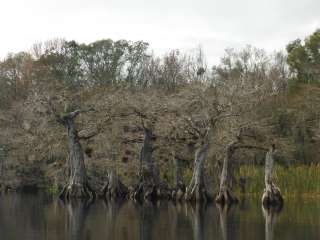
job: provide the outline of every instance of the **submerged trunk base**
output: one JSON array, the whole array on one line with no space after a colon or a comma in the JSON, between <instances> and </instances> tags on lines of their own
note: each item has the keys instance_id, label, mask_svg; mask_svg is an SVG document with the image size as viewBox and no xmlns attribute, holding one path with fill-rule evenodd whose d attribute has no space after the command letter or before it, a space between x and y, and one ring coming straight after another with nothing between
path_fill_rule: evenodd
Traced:
<instances>
[{"instance_id":1,"label":"submerged trunk base","mask_svg":"<svg viewBox=\"0 0 320 240\"><path fill-rule=\"evenodd\" d=\"M107 199L125 199L128 195L129 191L128 189L122 182L116 174L111 174L108 179L108 180L107 184L103 187L102 194L103 192L103 197Z\"/></svg>"},{"instance_id":2,"label":"submerged trunk base","mask_svg":"<svg viewBox=\"0 0 320 240\"><path fill-rule=\"evenodd\" d=\"M143 145L141 149L140 156L139 183L135 186L134 186L130 192L130 198L136 200L152 200L150 201L161 199L166 199L170 198L171 193L167 184L160 181L159 172L158 166L154 162L152 155L154 150L155 149L153 145L155 138L153 134L151 129L144 127L144 136Z\"/></svg>"},{"instance_id":3,"label":"submerged trunk base","mask_svg":"<svg viewBox=\"0 0 320 240\"><path fill-rule=\"evenodd\" d=\"M170 198L170 191L168 186L164 183L156 184L144 182L140 182L137 186L134 187L130 194L130 198L136 200L149 200L168 199Z\"/></svg>"},{"instance_id":4,"label":"submerged trunk base","mask_svg":"<svg viewBox=\"0 0 320 240\"><path fill-rule=\"evenodd\" d=\"M262 202L263 206L267 207L272 206L282 206L283 204L283 198L281 194L280 189L272 183L269 185L271 186L266 189L265 190L262 197Z\"/></svg>"},{"instance_id":5,"label":"submerged trunk base","mask_svg":"<svg viewBox=\"0 0 320 240\"><path fill-rule=\"evenodd\" d=\"M212 198L209 193L207 186L207 184L204 167L205 161L206 160L209 148L209 142L204 141L196 151L195 154L194 166L193 175L190 183L188 187L185 195L185 199L188 201L194 202L198 202L210 200Z\"/></svg>"},{"instance_id":6,"label":"submerged trunk base","mask_svg":"<svg viewBox=\"0 0 320 240\"><path fill-rule=\"evenodd\" d=\"M264 192L262 198L262 202L263 206L267 207L272 206L281 206L283 203L283 199L281 195L280 189L274 184L273 179L273 170L274 160L276 152L275 148L275 144L272 144L270 149L267 153L266 155L265 166L265 187Z\"/></svg>"},{"instance_id":7,"label":"submerged trunk base","mask_svg":"<svg viewBox=\"0 0 320 240\"><path fill-rule=\"evenodd\" d=\"M238 203L238 199L234 196L233 195L230 190L226 189L224 190L220 190L220 191L217 196L215 200L217 204L218 203L222 205L227 204L233 204Z\"/></svg>"},{"instance_id":8,"label":"submerged trunk base","mask_svg":"<svg viewBox=\"0 0 320 240\"><path fill-rule=\"evenodd\" d=\"M211 199L213 199L212 198L204 185L196 184L194 184L191 188L187 189L187 191L185 197L186 200L192 202L196 202L207 201Z\"/></svg>"},{"instance_id":9,"label":"submerged trunk base","mask_svg":"<svg viewBox=\"0 0 320 240\"><path fill-rule=\"evenodd\" d=\"M186 192L186 186L182 183L178 184L172 191L171 194L171 198L172 200L181 201L183 200Z\"/></svg>"},{"instance_id":10,"label":"submerged trunk base","mask_svg":"<svg viewBox=\"0 0 320 240\"><path fill-rule=\"evenodd\" d=\"M64 200L77 199L94 199L95 197L95 193L87 183L85 184L79 184L71 183L73 184L68 183L63 189L59 195L59 198Z\"/></svg>"},{"instance_id":11,"label":"submerged trunk base","mask_svg":"<svg viewBox=\"0 0 320 240\"><path fill-rule=\"evenodd\" d=\"M128 190L127 188L123 183L119 182L117 185L112 187L107 185L103 188L103 197L105 197L107 199L124 199L126 198L128 194Z\"/></svg>"}]
</instances>

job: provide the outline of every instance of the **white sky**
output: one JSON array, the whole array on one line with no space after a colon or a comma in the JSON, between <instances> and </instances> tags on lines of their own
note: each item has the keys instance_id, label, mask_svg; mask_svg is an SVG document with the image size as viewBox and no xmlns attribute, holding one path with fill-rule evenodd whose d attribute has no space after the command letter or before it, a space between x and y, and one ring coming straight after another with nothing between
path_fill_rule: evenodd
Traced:
<instances>
[{"instance_id":1,"label":"white sky","mask_svg":"<svg viewBox=\"0 0 320 240\"><path fill-rule=\"evenodd\" d=\"M303 38L320 27L320 0L156 0L19 0L1 0L0 5L0 58L5 57L7 53L30 49L33 43L44 41L54 38L63 38L88 43L101 39L110 38L114 40L123 39L136 41L141 40L149 42L156 54L162 54L170 49L178 48L184 50L191 50L199 45L203 47L209 64L216 63L223 54L224 49L230 47L238 48L248 44L271 51L283 49L288 42L298 38Z\"/></svg>"}]
</instances>

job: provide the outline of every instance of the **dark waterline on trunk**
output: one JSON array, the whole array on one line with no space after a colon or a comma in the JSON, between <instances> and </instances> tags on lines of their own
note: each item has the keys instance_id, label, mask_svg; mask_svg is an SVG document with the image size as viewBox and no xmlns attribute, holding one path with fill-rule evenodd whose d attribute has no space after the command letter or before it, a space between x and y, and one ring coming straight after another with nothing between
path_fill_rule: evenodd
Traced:
<instances>
[{"instance_id":1,"label":"dark waterline on trunk","mask_svg":"<svg viewBox=\"0 0 320 240\"><path fill-rule=\"evenodd\" d=\"M319 199L306 200L302 205L300 199L288 201L280 213L276 211L262 209L260 198L241 201L236 205L227 209L213 203L204 205L176 204L169 201L163 201L155 203L147 202L141 205L132 201L126 201L122 202L110 200L109 203L99 199L93 203L76 200L65 203L58 199L39 194L19 194L14 193L0 195L0 240L23 239L29 240L56 239L62 240L69 239L93 239L134 240L139 239L170 240L179 239L184 240L193 239L197 240L210 239L226 240L243 239L249 240L254 239L283 240L290 239L319 239L320 233L320 203Z\"/></svg>"}]
</instances>

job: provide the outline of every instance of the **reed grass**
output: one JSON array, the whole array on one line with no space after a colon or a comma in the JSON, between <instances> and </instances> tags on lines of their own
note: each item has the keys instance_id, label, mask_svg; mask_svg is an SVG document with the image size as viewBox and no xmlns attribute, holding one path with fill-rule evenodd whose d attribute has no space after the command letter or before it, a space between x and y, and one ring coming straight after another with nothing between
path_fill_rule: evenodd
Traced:
<instances>
[{"instance_id":1,"label":"reed grass","mask_svg":"<svg viewBox=\"0 0 320 240\"><path fill-rule=\"evenodd\" d=\"M320 164L315 164L311 165L306 165L283 167L285 166L276 166L274 170L274 181L281 191L284 196L303 196L301 195L310 196L320 196ZM251 165L240 166L239 172L237 173L238 177L242 177L246 178L246 189L245 194L250 194L257 195L262 193L264 189L264 167L260 166L259 167ZM236 191L240 191L238 187Z\"/></svg>"}]
</instances>

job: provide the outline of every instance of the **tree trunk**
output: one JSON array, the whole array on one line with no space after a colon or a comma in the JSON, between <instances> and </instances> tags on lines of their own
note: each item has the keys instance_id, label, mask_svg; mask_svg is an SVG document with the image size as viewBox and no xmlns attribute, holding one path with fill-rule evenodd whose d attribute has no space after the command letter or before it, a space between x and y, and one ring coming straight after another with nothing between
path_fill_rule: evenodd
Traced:
<instances>
[{"instance_id":1,"label":"tree trunk","mask_svg":"<svg viewBox=\"0 0 320 240\"><path fill-rule=\"evenodd\" d=\"M151 131L151 130L145 128L144 131L144 137L143 146L141 150L140 161L141 161L142 171L141 173L144 180L145 181L151 181L153 185L157 185L159 182L159 171L153 160L152 153L153 155L154 148L153 150L153 145L154 137Z\"/></svg>"},{"instance_id":2,"label":"tree trunk","mask_svg":"<svg viewBox=\"0 0 320 240\"><path fill-rule=\"evenodd\" d=\"M102 193L103 191L103 196L107 199L111 198L114 199L122 199L126 198L128 193L128 189L121 181L114 168L109 173L107 182L104 187Z\"/></svg>"},{"instance_id":3,"label":"tree trunk","mask_svg":"<svg viewBox=\"0 0 320 240\"><path fill-rule=\"evenodd\" d=\"M76 114L71 113L63 118L63 122L66 128L67 128L69 143L70 154L69 159L69 178L68 182L60 194L60 198L66 199L75 198L82 198L91 199L95 197L95 193L94 192L89 185L87 179L86 171L84 161L84 153L80 143L76 128L75 129L74 119Z\"/></svg>"},{"instance_id":4,"label":"tree trunk","mask_svg":"<svg viewBox=\"0 0 320 240\"><path fill-rule=\"evenodd\" d=\"M179 200L179 201L182 200L186 190L186 187L183 181L182 174L181 163L180 159L179 159L173 155L174 157L175 176L175 187L172 192L172 199Z\"/></svg>"},{"instance_id":5,"label":"tree trunk","mask_svg":"<svg viewBox=\"0 0 320 240\"><path fill-rule=\"evenodd\" d=\"M283 199L281 195L280 189L273 183L273 177L272 179L273 173L273 168L275 151L275 147L273 144L272 146L268 152L267 152L265 160L265 187L264 192L262 197L262 201L263 205L267 207L271 206L282 205L283 203Z\"/></svg>"},{"instance_id":6,"label":"tree trunk","mask_svg":"<svg viewBox=\"0 0 320 240\"><path fill-rule=\"evenodd\" d=\"M4 156L4 152L3 148L0 147L0 193L4 190L3 187L2 179L3 177L4 161L5 157Z\"/></svg>"},{"instance_id":7,"label":"tree trunk","mask_svg":"<svg viewBox=\"0 0 320 240\"><path fill-rule=\"evenodd\" d=\"M150 129L144 128L144 137L143 146L141 150L140 157L140 180L137 186L133 190L131 194L131 198L138 199L147 199L152 200L169 196L169 192L168 188L165 184L160 182L159 170L155 164L153 160L152 155L154 150L153 145L154 137Z\"/></svg>"},{"instance_id":8,"label":"tree trunk","mask_svg":"<svg viewBox=\"0 0 320 240\"><path fill-rule=\"evenodd\" d=\"M5 156L3 148L0 147L0 181L2 178L3 174L4 162Z\"/></svg>"},{"instance_id":9,"label":"tree trunk","mask_svg":"<svg viewBox=\"0 0 320 240\"><path fill-rule=\"evenodd\" d=\"M209 147L209 143L204 143L197 149L195 154L194 169L192 178L186 192L186 199L192 201L199 201L206 200L210 198L205 182L204 169L204 164L207 157Z\"/></svg>"},{"instance_id":10,"label":"tree trunk","mask_svg":"<svg viewBox=\"0 0 320 240\"><path fill-rule=\"evenodd\" d=\"M235 141L228 145L226 152L226 156L223 163L223 168L221 173L220 182L220 187L219 192L216 198L216 202L218 203L225 204L229 204L234 203L238 201L236 197L232 195L231 189L232 185L231 183L233 176L233 171L232 166L233 162L233 156L235 152L238 141Z\"/></svg>"}]
</instances>

